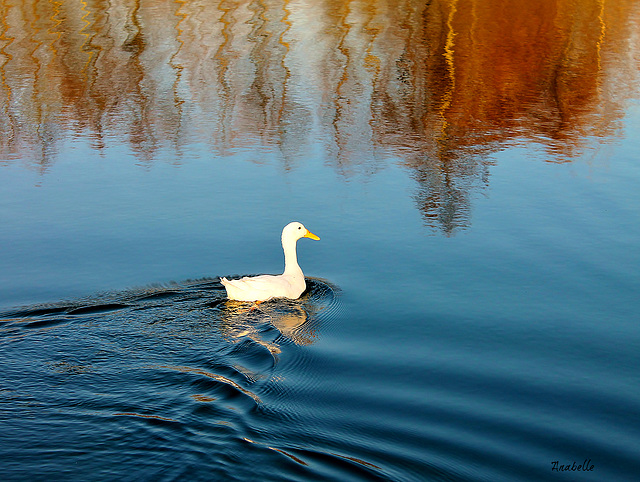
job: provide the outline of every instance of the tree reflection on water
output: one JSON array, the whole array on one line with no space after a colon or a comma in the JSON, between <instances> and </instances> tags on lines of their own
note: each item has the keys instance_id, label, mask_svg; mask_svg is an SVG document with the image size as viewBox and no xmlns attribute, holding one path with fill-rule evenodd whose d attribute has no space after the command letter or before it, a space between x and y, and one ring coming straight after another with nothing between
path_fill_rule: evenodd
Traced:
<instances>
[{"instance_id":1,"label":"tree reflection on water","mask_svg":"<svg viewBox=\"0 0 640 482\"><path fill-rule=\"evenodd\" d=\"M63 142L77 137L88 138L96 150L125 141L141 160L152 162L160 149L169 149L178 156L188 144L205 142L219 156L237 147L274 149L286 168L294 168L317 145L341 175L376 171L381 160L399 157L412 171L420 186L416 199L427 223L450 233L467 224L470 192L488 183L488 154L514 142L540 144L550 162L572 161L590 147L618 136L626 100L637 93L639 4L633 0L538 1L466 0L339 0L238 0L175 2L146 0L1 2L0 13L0 130L0 157L5 163L20 159L44 169L55 160Z\"/></svg>"}]
</instances>

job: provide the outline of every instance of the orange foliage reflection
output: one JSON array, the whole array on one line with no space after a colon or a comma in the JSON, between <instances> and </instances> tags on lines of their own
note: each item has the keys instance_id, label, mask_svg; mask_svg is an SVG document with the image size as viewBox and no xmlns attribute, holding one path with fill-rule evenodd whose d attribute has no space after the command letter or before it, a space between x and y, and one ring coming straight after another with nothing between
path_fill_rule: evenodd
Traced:
<instances>
[{"instance_id":1,"label":"orange foliage reflection","mask_svg":"<svg viewBox=\"0 0 640 482\"><path fill-rule=\"evenodd\" d=\"M277 148L287 168L304 157L312 145L320 145L340 173L376 170L376 160L388 156L401 159L413 169L421 187L417 197L427 222L451 231L465 224L469 193L473 186L486 182L486 153L510 142L539 142L553 162L570 161L595 142L616 136L626 100L637 93L640 3L634 0L432 0L165 0L2 0L0 8L0 160L22 159L44 166L55 160L59 144L79 136L89 138L96 149L124 141L142 158L151 161L160 149L173 149L179 156L182 146L203 141L218 153L244 146Z\"/></svg>"}]
</instances>

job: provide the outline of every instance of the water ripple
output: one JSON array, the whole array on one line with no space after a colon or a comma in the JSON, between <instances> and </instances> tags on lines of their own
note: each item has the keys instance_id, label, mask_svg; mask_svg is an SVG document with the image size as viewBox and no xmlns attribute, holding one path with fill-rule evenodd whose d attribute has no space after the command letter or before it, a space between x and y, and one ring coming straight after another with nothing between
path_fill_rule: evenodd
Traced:
<instances>
[{"instance_id":1,"label":"water ripple","mask_svg":"<svg viewBox=\"0 0 640 482\"><path fill-rule=\"evenodd\" d=\"M0 344L5 362L3 387L0 393L0 419L20 419L5 435L35 448L52 469L64 460L56 447L84 447L79 450L97 452L110 463L100 469L106 475L113 464L129 465L144 452L158 455L177 445L185 448L186 467L173 472L165 463L148 462L143 471L150 478L161 473L200 478L199 463L233 479L242 471L243 462L236 457L240 446L247 446L246 437L271 417L285 421L289 415L278 412L272 404L283 379L283 365L304 366L305 348L314 341L338 304L337 288L322 280L308 279L308 289L300 300L272 300L254 309L251 304L228 302L218 278L157 285L51 304L21 307L0 314ZM268 445L261 458L297 457L284 446ZM8 450L26 465L33 456L32 452ZM99 441L91 433L101 433L102 448L95 448Z\"/></svg>"}]
</instances>

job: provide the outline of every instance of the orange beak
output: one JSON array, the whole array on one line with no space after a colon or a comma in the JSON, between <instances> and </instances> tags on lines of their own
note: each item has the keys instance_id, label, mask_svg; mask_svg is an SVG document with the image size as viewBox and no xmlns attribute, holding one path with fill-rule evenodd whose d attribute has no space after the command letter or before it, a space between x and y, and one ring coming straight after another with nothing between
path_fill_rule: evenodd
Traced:
<instances>
[{"instance_id":1,"label":"orange beak","mask_svg":"<svg viewBox=\"0 0 640 482\"><path fill-rule=\"evenodd\" d=\"M307 231L307 232L303 237L309 238L315 240L320 240L320 238L316 235L312 233L309 231Z\"/></svg>"}]
</instances>

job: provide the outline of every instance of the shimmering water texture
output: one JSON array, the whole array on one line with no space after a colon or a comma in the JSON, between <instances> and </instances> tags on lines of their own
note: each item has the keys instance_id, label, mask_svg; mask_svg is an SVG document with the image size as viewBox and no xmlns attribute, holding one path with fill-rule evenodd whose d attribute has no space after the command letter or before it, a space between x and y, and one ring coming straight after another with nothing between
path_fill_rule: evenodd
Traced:
<instances>
[{"instance_id":1,"label":"shimmering water texture","mask_svg":"<svg viewBox=\"0 0 640 482\"><path fill-rule=\"evenodd\" d=\"M287 372L299 370L306 363L304 347L314 342L317 330L334 319L339 307L336 288L319 279L308 279L308 289L298 301L278 300L255 305L228 301L218 279L146 288L65 303L26 307L1 314L0 325L3 362L0 410L3 469L11 480L37 458L38 468L30 472L29 479L85 478L86 464L92 466L90 478L105 479L200 478L230 480L243 473L264 481L273 475L268 465L259 462L270 456L284 467L279 477L302 472L321 477L324 470L367 475L376 473L376 465L314 445L312 438L294 448L278 436L279 425L296 424L296 415L286 410L289 385ZM325 469L313 469L313 460L326 460ZM282 358L288 368L279 367Z\"/></svg>"}]
</instances>

